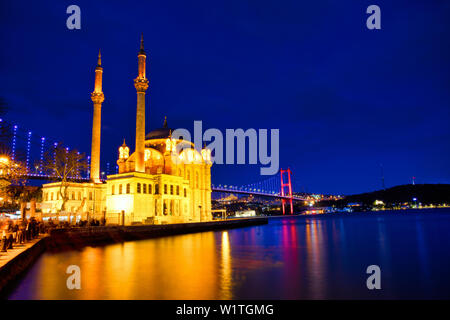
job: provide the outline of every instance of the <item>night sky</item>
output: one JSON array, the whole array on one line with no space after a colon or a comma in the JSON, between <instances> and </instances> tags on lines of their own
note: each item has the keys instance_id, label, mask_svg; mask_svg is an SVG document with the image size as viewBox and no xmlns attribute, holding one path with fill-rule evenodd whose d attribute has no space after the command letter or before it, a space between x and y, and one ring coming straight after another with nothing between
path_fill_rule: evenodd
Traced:
<instances>
[{"instance_id":1,"label":"night sky","mask_svg":"<svg viewBox=\"0 0 450 320\"><path fill-rule=\"evenodd\" d=\"M411 177L416 176L416 183L450 183L450 1L441 0L367 1L250 1L238 0L216 1L30 1L25 5L22 1L2 0L0 6L0 95L10 108L4 118L50 140L59 140L90 154L92 107L90 96L94 85L94 72L99 47L102 51L104 103L102 109L102 170L106 169L106 162L115 163L123 137L134 151L136 96L133 80L137 75L137 57L140 33L144 33L150 87L147 93L147 132L161 126L165 115L171 128L192 128L194 120L202 120L204 128L280 129L280 165L293 171L294 191L347 194L381 189L380 163L384 168L386 186L411 183ZM214 165L212 183L238 185L263 180L258 165ZM366 25L366 9L371 3L381 6L381 30L367 30ZM66 29L66 9L71 3L81 7L81 30Z\"/></svg>"}]
</instances>

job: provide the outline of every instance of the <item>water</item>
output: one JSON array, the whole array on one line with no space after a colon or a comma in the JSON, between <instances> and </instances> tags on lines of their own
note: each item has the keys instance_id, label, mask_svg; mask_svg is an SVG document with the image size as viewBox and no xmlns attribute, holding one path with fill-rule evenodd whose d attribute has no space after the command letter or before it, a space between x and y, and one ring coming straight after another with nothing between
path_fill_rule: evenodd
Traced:
<instances>
[{"instance_id":1,"label":"water","mask_svg":"<svg viewBox=\"0 0 450 320\"><path fill-rule=\"evenodd\" d=\"M207 232L123 243L97 247L89 247L76 251L43 254L20 281L10 295L9 299L379 299L450 298L450 209L428 209L408 212L350 214L304 217L271 218L268 225L214 232ZM381 290L368 290L366 286L366 267L373 264L381 266ZM68 290L66 268L73 263L81 268L81 290Z\"/></svg>"}]
</instances>

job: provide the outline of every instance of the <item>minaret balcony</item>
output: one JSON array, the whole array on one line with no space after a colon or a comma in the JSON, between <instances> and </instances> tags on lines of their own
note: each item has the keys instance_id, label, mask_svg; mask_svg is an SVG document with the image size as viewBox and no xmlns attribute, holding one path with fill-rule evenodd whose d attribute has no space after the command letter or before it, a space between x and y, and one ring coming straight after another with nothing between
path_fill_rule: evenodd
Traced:
<instances>
[{"instance_id":1,"label":"minaret balcony","mask_svg":"<svg viewBox=\"0 0 450 320\"><path fill-rule=\"evenodd\" d=\"M103 103L103 102L105 98L103 93L101 92L95 92L91 93L91 98L94 104L99 104Z\"/></svg>"},{"instance_id":2,"label":"minaret balcony","mask_svg":"<svg viewBox=\"0 0 450 320\"><path fill-rule=\"evenodd\" d=\"M139 77L134 80L135 87L138 93L139 92L144 92L148 89L149 83L148 79L144 78L139 78Z\"/></svg>"}]
</instances>

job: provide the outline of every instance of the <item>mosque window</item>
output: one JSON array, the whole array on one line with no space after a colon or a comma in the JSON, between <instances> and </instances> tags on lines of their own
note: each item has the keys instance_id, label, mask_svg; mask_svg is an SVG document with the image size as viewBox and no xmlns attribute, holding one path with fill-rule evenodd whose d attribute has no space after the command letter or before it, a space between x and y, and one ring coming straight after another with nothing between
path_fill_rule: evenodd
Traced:
<instances>
[{"instance_id":1,"label":"mosque window","mask_svg":"<svg viewBox=\"0 0 450 320\"><path fill-rule=\"evenodd\" d=\"M159 184L155 184L155 192L153 193L158 194L159 194Z\"/></svg>"},{"instance_id":2,"label":"mosque window","mask_svg":"<svg viewBox=\"0 0 450 320\"><path fill-rule=\"evenodd\" d=\"M53 193L52 191L50 198L51 196L51 201L53 201Z\"/></svg>"},{"instance_id":3,"label":"mosque window","mask_svg":"<svg viewBox=\"0 0 450 320\"><path fill-rule=\"evenodd\" d=\"M187 191L185 187L184 190L184 197L187 197Z\"/></svg>"},{"instance_id":4,"label":"mosque window","mask_svg":"<svg viewBox=\"0 0 450 320\"><path fill-rule=\"evenodd\" d=\"M81 200L81 192L78 192L78 200Z\"/></svg>"},{"instance_id":5,"label":"mosque window","mask_svg":"<svg viewBox=\"0 0 450 320\"><path fill-rule=\"evenodd\" d=\"M150 183L148 186L148 193L151 194L152 194L152 186Z\"/></svg>"},{"instance_id":6,"label":"mosque window","mask_svg":"<svg viewBox=\"0 0 450 320\"><path fill-rule=\"evenodd\" d=\"M89 200L93 200L93 196L92 192L89 192Z\"/></svg>"},{"instance_id":7,"label":"mosque window","mask_svg":"<svg viewBox=\"0 0 450 320\"><path fill-rule=\"evenodd\" d=\"M143 184L143 193L146 194L147 192L147 184Z\"/></svg>"},{"instance_id":8,"label":"mosque window","mask_svg":"<svg viewBox=\"0 0 450 320\"><path fill-rule=\"evenodd\" d=\"M112 185L111 192L112 195L116 194L115 193L115 187L116 186Z\"/></svg>"},{"instance_id":9,"label":"mosque window","mask_svg":"<svg viewBox=\"0 0 450 320\"><path fill-rule=\"evenodd\" d=\"M176 195L179 195L179 186L177 186L176 189Z\"/></svg>"},{"instance_id":10,"label":"mosque window","mask_svg":"<svg viewBox=\"0 0 450 320\"><path fill-rule=\"evenodd\" d=\"M173 190L174 192L173 188L173 185L170 185L170 194L173 195Z\"/></svg>"},{"instance_id":11,"label":"mosque window","mask_svg":"<svg viewBox=\"0 0 450 320\"><path fill-rule=\"evenodd\" d=\"M129 182L126 186L126 193L129 194L130 192L130 186Z\"/></svg>"},{"instance_id":12,"label":"mosque window","mask_svg":"<svg viewBox=\"0 0 450 320\"><path fill-rule=\"evenodd\" d=\"M45 193L44 195L45 201L48 201L48 193Z\"/></svg>"},{"instance_id":13,"label":"mosque window","mask_svg":"<svg viewBox=\"0 0 450 320\"><path fill-rule=\"evenodd\" d=\"M122 194L122 184L119 184L119 194Z\"/></svg>"},{"instance_id":14,"label":"mosque window","mask_svg":"<svg viewBox=\"0 0 450 320\"><path fill-rule=\"evenodd\" d=\"M137 183L137 193L141 193L141 184L139 183Z\"/></svg>"},{"instance_id":15,"label":"mosque window","mask_svg":"<svg viewBox=\"0 0 450 320\"><path fill-rule=\"evenodd\" d=\"M59 192L57 192L56 195L56 200L59 200Z\"/></svg>"},{"instance_id":16,"label":"mosque window","mask_svg":"<svg viewBox=\"0 0 450 320\"><path fill-rule=\"evenodd\" d=\"M75 192L72 192L72 200L75 200Z\"/></svg>"},{"instance_id":17,"label":"mosque window","mask_svg":"<svg viewBox=\"0 0 450 320\"><path fill-rule=\"evenodd\" d=\"M167 194L167 184L164 184L164 194Z\"/></svg>"}]
</instances>

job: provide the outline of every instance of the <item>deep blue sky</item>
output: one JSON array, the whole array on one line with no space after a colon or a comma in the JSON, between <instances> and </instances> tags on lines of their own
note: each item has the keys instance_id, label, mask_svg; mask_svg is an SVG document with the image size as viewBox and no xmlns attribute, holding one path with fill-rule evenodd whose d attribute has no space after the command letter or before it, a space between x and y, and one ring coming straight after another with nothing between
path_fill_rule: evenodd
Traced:
<instances>
[{"instance_id":1,"label":"deep blue sky","mask_svg":"<svg viewBox=\"0 0 450 320\"><path fill-rule=\"evenodd\" d=\"M144 32L150 88L147 92L147 131L161 126L164 116L168 116L169 126L191 128L194 120L203 120L204 128L279 128L281 137L281 166L292 168L296 189L325 193L357 193L381 188L380 162L384 167L387 186L409 183L414 175L417 183L450 183L450 2L444 0L422 1L250 1L238 0L216 1L31 1L25 5L22 1L2 0L0 6L0 94L11 108L6 118L41 135L64 142L86 152L90 151L92 104L90 98L98 49L101 48L104 71L103 89L106 97L102 113L102 164L116 161L118 148L124 136L134 150L136 94L133 81L137 74L137 56L140 32ZM259 175L259 166L217 165L213 167L213 183L238 185L265 179ZM382 30L368 30L365 25L367 5L379 4L382 14ZM68 30L66 9L71 3L81 6L81 30Z\"/></svg>"}]
</instances>

